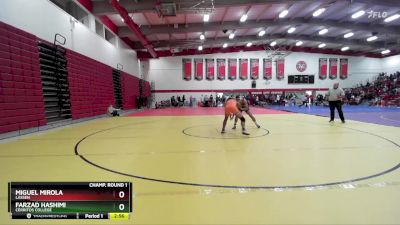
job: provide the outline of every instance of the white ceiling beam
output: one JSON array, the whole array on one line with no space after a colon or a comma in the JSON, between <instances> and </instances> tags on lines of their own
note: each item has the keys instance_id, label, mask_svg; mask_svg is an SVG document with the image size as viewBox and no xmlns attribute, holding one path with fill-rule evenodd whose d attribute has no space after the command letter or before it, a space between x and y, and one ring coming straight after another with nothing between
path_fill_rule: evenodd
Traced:
<instances>
[{"instance_id":1,"label":"white ceiling beam","mask_svg":"<svg viewBox=\"0 0 400 225\"><path fill-rule=\"evenodd\" d=\"M241 29L262 28L291 25L294 26L302 24L305 24L313 26L320 26L335 27L343 29L349 29L353 31L375 31L381 34L391 34L400 36L400 26L376 26L378 25L371 26L370 24L364 23L345 22L341 23L334 20L327 20L312 18L310 19L299 18L291 20L289 19L271 20L259 20L258 22L255 20L249 20L244 23L239 23L236 21L226 21L221 26L221 22L198 23L184 24L178 24L178 28L171 28L171 26L161 25L141 26L141 31L146 35L165 33L179 33L196 32L215 31L230 30ZM126 27L119 27L119 36L123 37L131 35L131 31Z\"/></svg>"},{"instance_id":2,"label":"white ceiling beam","mask_svg":"<svg viewBox=\"0 0 400 225\"><path fill-rule=\"evenodd\" d=\"M368 48L389 48L400 49L400 47L397 43L389 46L384 41L379 41L372 43L365 41L367 40L344 39L340 39L333 37L327 37L311 35L282 34L275 34L271 35L266 35L262 37L257 37L253 35L235 37L234 39L230 40L225 37L207 40L206 45L221 45L225 43L232 45L243 44L248 42L259 43L263 43L278 39L287 40L303 41L307 41L319 43L336 44L354 46L358 46ZM155 48L164 47L188 47L186 48L194 47L202 43L202 41L198 39L191 39L189 40L183 40L165 41L153 42L152 44ZM136 47L140 48L140 44L136 43Z\"/></svg>"},{"instance_id":3,"label":"white ceiling beam","mask_svg":"<svg viewBox=\"0 0 400 225\"><path fill-rule=\"evenodd\" d=\"M314 0L219 0L214 2L214 8L242 5L246 5L253 4L251 5L260 4L277 4L297 2L311 2ZM167 0L166 1L160 0L162 1L156 0L144 0L136 2L131 0L120 0L119 2L121 6L123 6L129 13L145 11L155 11L155 7L158 2L162 3L165 2L172 2ZM100 15L115 14L115 12L107 0L99 0L97 1L93 1L93 14ZM175 2L179 6L178 11L183 8L192 8L194 0L180 0Z\"/></svg>"}]
</instances>

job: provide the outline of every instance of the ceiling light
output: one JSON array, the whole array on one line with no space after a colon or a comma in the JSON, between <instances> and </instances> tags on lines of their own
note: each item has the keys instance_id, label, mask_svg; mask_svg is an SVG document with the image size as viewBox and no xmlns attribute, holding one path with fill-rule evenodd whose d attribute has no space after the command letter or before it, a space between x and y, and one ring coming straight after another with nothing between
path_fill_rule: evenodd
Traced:
<instances>
[{"instance_id":1,"label":"ceiling light","mask_svg":"<svg viewBox=\"0 0 400 225\"><path fill-rule=\"evenodd\" d=\"M350 32L348 34L347 32L344 36L344 38L348 38L354 35L354 33Z\"/></svg>"},{"instance_id":2,"label":"ceiling light","mask_svg":"<svg viewBox=\"0 0 400 225\"><path fill-rule=\"evenodd\" d=\"M274 42L270 43L270 47L271 45L272 47L276 45L278 43L276 41L272 41Z\"/></svg>"},{"instance_id":3,"label":"ceiling light","mask_svg":"<svg viewBox=\"0 0 400 225\"><path fill-rule=\"evenodd\" d=\"M383 21L386 22L390 22L399 18L400 18L400 14L397 14L393 15L389 17L388 17Z\"/></svg>"},{"instance_id":4,"label":"ceiling light","mask_svg":"<svg viewBox=\"0 0 400 225\"><path fill-rule=\"evenodd\" d=\"M233 33L229 34L229 39L233 39L235 35L236 34Z\"/></svg>"},{"instance_id":5,"label":"ceiling light","mask_svg":"<svg viewBox=\"0 0 400 225\"><path fill-rule=\"evenodd\" d=\"M259 36L263 36L265 33L265 31L263 30L259 32L258 35Z\"/></svg>"},{"instance_id":6,"label":"ceiling light","mask_svg":"<svg viewBox=\"0 0 400 225\"><path fill-rule=\"evenodd\" d=\"M247 14L245 14L241 16L240 21L241 22L245 22L247 19Z\"/></svg>"},{"instance_id":7,"label":"ceiling light","mask_svg":"<svg viewBox=\"0 0 400 225\"><path fill-rule=\"evenodd\" d=\"M284 10L279 14L279 18L283 18L288 14L288 10Z\"/></svg>"},{"instance_id":8,"label":"ceiling light","mask_svg":"<svg viewBox=\"0 0 400 225\"><path fill-rule=\"evenodd\" d=\"M380 53L383 54L387 54L391 52L389 49L385 49L387 50L384 50Z\"/></svg>"},{"instance_id":9,"label":"ceiling light","mask_svg":"<svg viewBox=\"0 0 400 225\"><path fill-rule=\"evenodd\" d=\"M200 40L204 40L205 38L204 34L201 34L200 36Z\"/></svg>"},{"instance_id":10,"label":"ceiling light","mask_svg":"<svg viewBox=\"0 0 400 225\"><path fill-rule=\"evenodd\" d=\"M302 41L298 41L297 43L296 41L296 46L299 46L303 44L303 42Z\"/></svg>"},{"instance_id":11,"label":"ceiling light","mask_svg":"<svg viewBox=\"0 0 400 225\"><path fill-rule=\"evenodd\" d=\"M346 51L350 48L348 46L346 46L342 48L341 47L341 51Z\"/></svg>"},{"instance_id":12,"label":"ceiling light","mask_svg":"<svg viewBox=\"0 0 400 225\"><path fill-rule=\"evenodd\" d=\"M312 16L317 17L321 14L326 10L325 8L321 8L317 10L312 14L314 15Z\"/></svg>"},{"instance_id":13,"label":"ceiling light","mask_svg":"<svg viewBox=\"0 0 400 225\"><path fill-rule=\"evenodd\" d=\"M354 19L358 18L364 15L365 13L365 11L361 10L357 12L352 15L351 17Z\"/></svg>"},{"instance_id":14,"label":"ceiling light","mask_svg":"<svg viewBox=\"0 0 400 225\"><path fill-rule=\"evenodd\" d=\"M121 18L121 21L124 22L124 20L125 19Z\"/></svg>"},{"instance_id":15,"label":"ceiling light","mask_svg":"<svg viewBox=\"0 0 400 225\"><path fill-rule=\"evenodd\" d=\"M318 45L318 48L323 48L327 45L324 43L322 43Z\"/></svg>"},{"instance_id":16,"label":"ceiling light","mask_svg":"<svg viewBox=\"0 0 400 225\"><path fill-rule=\"evenodd\" d=\"M368 38L367 39L368 42L376 40L378 37L376 36L372 36Z\"/></svg>"},{"instance_id":17,"label":"ceiling light","mask_svg":"<svg viewBox=\"0 0 400 225\"><path fill-rule=\"evenodd\" d=\"M225 43L223 44L223 48L225 48L229 45L226 43Z\"/></svg>"},{"instance_id":18,"label":"ceiling light","mask_svg":"<svg viewBox=\"0 0 400 225\"><path fill-rule=\"evenodd\" d=\"M329 30L325 28L325 29L320 30L319 33L321 35L323 35L327 33L328 31Z\"/></svg>"},{"instance_id":19,"label":"ceiling light","mask_svg":"<svg viewBox=\"0 0 400 225\"><path fill-rule=\"evenodd\" d=\"M248 47L252 46L252 42L250 42L245 45Z\"/></svg>"},{"instance_id":20,"label":"ceiling light","mask_svg":"<svg viewBox=\"0 0 400 225\"><path fill-rule=\"evenodd\" d=\"M204 14L203 20L204 22L208 22L209 21L210 15L208 14Z\"/></svg>"},{"instance_id":21,"label":"ceiling light","mask_svg":"<svg viewBox=\"0 0 400 225\"><path fill-rule=\"evenodd\" d=\"M204 50L203 49L203 46L199 46L198 49L200 51Z\"/></svg>"},{"instance_id":22,"label":"ceiling light","mask_svg":"<svg viewBox=\"0 0 400 225\"><path fill-rule=\"evenodd\" d=\"M290 27L292 28L289 28L287 32L289 33L293 33L296 29L295 27Z\"/></svg>"}]
</instances>

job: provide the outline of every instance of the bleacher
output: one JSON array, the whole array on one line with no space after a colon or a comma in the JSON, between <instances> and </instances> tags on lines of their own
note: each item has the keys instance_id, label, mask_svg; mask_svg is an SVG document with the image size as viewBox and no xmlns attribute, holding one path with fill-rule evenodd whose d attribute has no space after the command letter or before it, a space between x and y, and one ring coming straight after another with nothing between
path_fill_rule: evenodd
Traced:
<instances>
[{"instance_id":1,"label":"bleacher","mask_svg":"<svg viewBox=\"0 0 400 225\"><path fill-rule=\"evenodd\" d=\"M0 21L0 134L13 132L17 135L29 132L38 131L40 126L50 125L49 123L93 117L106 114L108 106L117 103L115 90L120 89L119 96L123 109L131 109L137 107L136 99L140 94L138 89L142 90L142 98L147 98L151 95L150 83L143 80L141 89L139 84L140 79L130 74L120 71L120 78L115 85L113 78L113 68L109 66L74 51L60 47L62 54L58 51L56 46L31 34L4 23ZM67 108L62 108L67 105Z\"/></svg>"},{"instance_id":2,"label":"bleacher","mask_svg":"<svg viewBox=\"0 0 400 225\"><path fill-rule=\"evenodd\" d=\"M365 103L369 105L390 106L400 106L400 71L391 74L381 73L371 81L368 81L364 84L359 84L355 87L346 90L346 99L349 104L356 105Z\"/></svg>"}]
</instances>

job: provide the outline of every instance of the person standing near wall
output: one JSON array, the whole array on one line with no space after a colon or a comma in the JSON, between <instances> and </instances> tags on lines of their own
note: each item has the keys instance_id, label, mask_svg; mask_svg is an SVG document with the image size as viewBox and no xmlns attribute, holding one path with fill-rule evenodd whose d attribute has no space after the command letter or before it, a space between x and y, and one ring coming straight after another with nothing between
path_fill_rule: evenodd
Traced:
<instances>
[{"instance_id":1,"label":"person standing near wall","mask_svg":"<svg viewBox=\"0 0 400 225\"><path fill-rule=\"evenodd\" d=\"M333 86L333 88L330 88L327 94L328 102L329 100L330 114L330 121L328 122L333 122L335 117L335 108L338 110L339 116L343 124L344 122L345 124L345 120L342 109L342 100L344 97L344 93L343 89L339 88L339 83L335 83Z\"/></svg>"},{"instance_id":2,"label":"person standing near wall","mask_svg":"<svg viewBox=\"0 0 400 225\"><path fill-rule=\"evenodd\" d=\"M119 116L120 116L119 111L122 110L118 108L114 108L113 105L111 105L108 107L108 111L109 115L114 116L112 117Z\"/></svg>"}]
</instances>

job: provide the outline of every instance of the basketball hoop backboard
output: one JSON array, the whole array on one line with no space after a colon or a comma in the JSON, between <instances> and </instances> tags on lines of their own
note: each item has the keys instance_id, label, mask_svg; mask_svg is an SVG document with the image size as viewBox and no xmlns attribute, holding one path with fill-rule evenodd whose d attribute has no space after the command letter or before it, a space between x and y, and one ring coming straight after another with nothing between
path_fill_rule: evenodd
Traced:
<instances>
[{"instance_id":1,"label":"basketball hoop backboard","mask_svg":"<svg viewBox=\"0 0 400 225\"><path fill-rule=\"evenodd\" d=\"M273 59L271 60L275 61L279 59L282 59L289 55L291 53L288 49L287 47L283 46L275 46L265 45L264 47L265 51L266 49L267 57Z\"/></svg>"}]
</instances>

